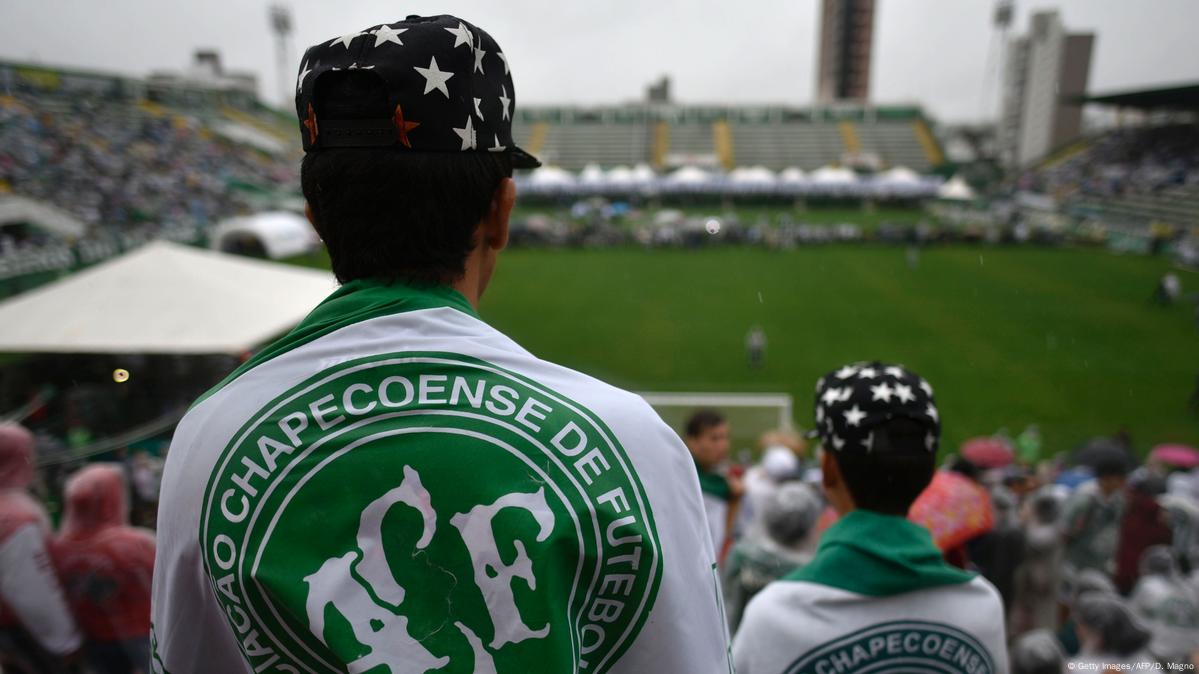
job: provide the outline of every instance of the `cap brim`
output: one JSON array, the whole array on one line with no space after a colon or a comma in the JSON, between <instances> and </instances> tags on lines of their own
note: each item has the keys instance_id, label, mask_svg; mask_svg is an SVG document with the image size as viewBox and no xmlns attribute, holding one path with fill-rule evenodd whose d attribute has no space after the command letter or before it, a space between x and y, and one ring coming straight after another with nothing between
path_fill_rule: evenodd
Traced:
<instances>
[{"instance_id":1,"label":"cap brim","mask_svg":"<svg viewBox=\"0 0 1199 674\"><path fill-rule=\"evenodd\" d=\"M533 169L542 166L541 162L532 155L518 147L514 147L511 152L512 164L514 168L523 169Z\"/></svg>"}]
</instances>

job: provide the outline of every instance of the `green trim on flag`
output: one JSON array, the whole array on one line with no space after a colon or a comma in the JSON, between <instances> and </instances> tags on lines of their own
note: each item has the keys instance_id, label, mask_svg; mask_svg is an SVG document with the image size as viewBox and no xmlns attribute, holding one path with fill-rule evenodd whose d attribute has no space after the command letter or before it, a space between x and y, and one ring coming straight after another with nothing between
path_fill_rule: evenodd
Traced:
<instances>
[{"instance_id":1,"label":"green trim on flag","mask_svg":"<svg viewBox=\"0 0 1199 674\"><path fill-rule=\"evenodd\" d=\"M473 306L461 293L447 286L416 287L397 282L393 283L371 280L355 280L344 284L323 301L286 335L266 346L193 403L193 408L248 371L276 357L344 327L374 318L419 310L446 307L455 309L475 318L479 317Z\"/></svg>"},{"instance_id":2,"label":"green trim on flag","mask_svg":"<svg viewBox=\"0 0 1199 674\"><path fill-rule=\"evenodd\" d=\"M696 465L699 483L702 493L708 495L718 498L724 501L730 501L732 491L727 479L720 474L708 472L697 464Z\"/></svg>"},{"instance_id":3,"label":"green trim on flag","mask_svg":"<svg viewBox=\"0 0 1199 674\"><path fill-rule=\"evenodd\" d=\"M158 640L153 623L151 623L150 632L150 646L151 654L149 666L151 674L170 674L163 663L159 651Z\"/></svg>"},{"instance_id":4,"label":"green trim on flag","mask_svg":"<svg viewBox=\"0 0 1199 674\"><path fill-rule=\"evenodd\" d=\"M933 542L927 529L904 518L858 509L847 514L825 532L812 562L787 576L783 580L810 582L837 588L863 595L880 597L936 587L970 582L976 575L949 565Z\"/></svg>"}]
</instances>

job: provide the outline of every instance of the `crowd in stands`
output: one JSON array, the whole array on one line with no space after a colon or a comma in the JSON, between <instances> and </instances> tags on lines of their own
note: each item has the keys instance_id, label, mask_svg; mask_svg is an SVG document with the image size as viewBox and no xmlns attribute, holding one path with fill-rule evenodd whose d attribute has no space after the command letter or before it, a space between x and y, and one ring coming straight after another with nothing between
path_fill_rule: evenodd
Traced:
<instances>
[{"instance_id":1,"label":"crowd in stands","mask_svg":"<svg viewBox=\"0 0 1199 674\"><path fill-rule=\"evenodd\" d=\"M139 228L182 223L210 224L241 209L234 190L237 183L266 187L296 185L298 164L290 157L275 157L220 137L196 117L160 108L144 109L135 105L98 98L70 99L20 94L0 98L0 193L9 192L52 204L92 227L105 227L120 233Z\"/></svg>"},{"instance_id":2,"label":"crowd in stands","mask_svg":"<svg viewBox=\"0 0 1199 674\"><path fill-rule=\"evenodd\" d=\"M1051 194L1060 198L1079 196L1094 197L1109 197L1136 194L1152 194L1173 186L1199 184L1199 124L1185 124L1119 129L1106 133L1085 149L1057 163L1050 162L1048 168L1026 171L1016 183L1019 189Z\"/></svg>"}]
</instances>

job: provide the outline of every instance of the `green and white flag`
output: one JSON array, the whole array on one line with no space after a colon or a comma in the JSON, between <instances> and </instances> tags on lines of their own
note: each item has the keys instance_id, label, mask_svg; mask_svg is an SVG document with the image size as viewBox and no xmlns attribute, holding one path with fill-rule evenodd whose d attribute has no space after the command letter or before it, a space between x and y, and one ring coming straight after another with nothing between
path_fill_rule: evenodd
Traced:
<instances>
[{"instance_id":1,"label":"green and white flag","mask_svg":"<svg viewBox=\"0 0 1199 674\"><path fill-rule=\"evenodd\" d=\"M946 565L926 529L903 518L858 510L849 513L824 533L814 560L783 580L772 583L751 599L732 645L738 674L840 674L874 672L939 672L947 674L1008 674L1003 605L996 589L985 579Z\"/></svg>"},{"instance_id":2,"label":"green and white flag","mask_svg":"<svg viewBox=\"0 0 1199 674\"><path fill-rule=\"evenodd\" d=\"M539 360L478 319L464 297L447 288L421 289L354 281L339 289L284 339L269 347L196 404L177 428L164 474L153 602L153 665L155 672L443 674L730 672L730 654L700 492L688 449L641 398L570 370Z\"/></svg>"}]
</instances>

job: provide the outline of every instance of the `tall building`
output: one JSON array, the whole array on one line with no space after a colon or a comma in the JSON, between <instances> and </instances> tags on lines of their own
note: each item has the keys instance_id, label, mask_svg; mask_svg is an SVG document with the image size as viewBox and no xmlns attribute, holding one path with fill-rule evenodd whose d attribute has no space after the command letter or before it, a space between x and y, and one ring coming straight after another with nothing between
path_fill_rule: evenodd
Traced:
<instances>
[{"instance_id":1,"label":"tall building","mask_svg":"<svg viewBox=\"0 0 1199 674\"><path fill-rule=\"evenodd\" d=\"M1008 167L1022 167L1036 162L1053 150L1077 138L1081 131L1082 107L1070 100L1086 92L1088 81L1091 55L1094 39L1094 34L1068 34L1057 11L1044 11L1032 15L1029 35L1015 38L1010 42L1004 72L1003 91L998 129L1000 158Z\"/></svg>"},{"instance_id":2,"label":"tall building","mask_svg":"<svg viewBox=\"0 0 1199 674\"><path fill-rule=\"evenodd\" d=\"M869 93L875 0L823 0L817 80L817 100L821 103L844 101L864 102L868 99Z\"/></svg>"}]
</instances>

